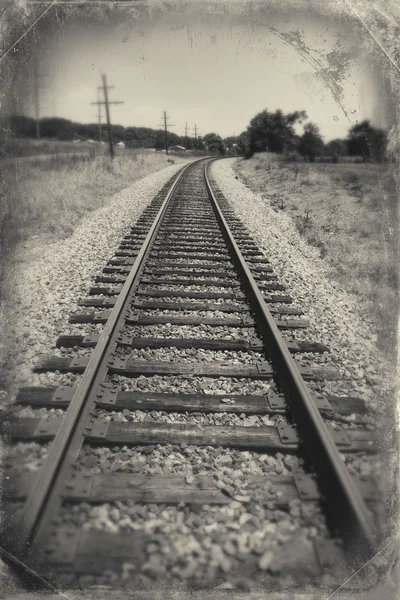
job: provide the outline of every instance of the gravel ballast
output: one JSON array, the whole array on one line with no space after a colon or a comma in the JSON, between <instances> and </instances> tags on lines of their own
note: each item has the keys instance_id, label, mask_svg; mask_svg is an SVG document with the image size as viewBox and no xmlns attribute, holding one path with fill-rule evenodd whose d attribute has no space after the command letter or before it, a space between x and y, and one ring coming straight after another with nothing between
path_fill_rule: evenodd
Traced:
<instances>
[{"instance_id":1,"label":"gravel ballast","mask_svg":"<svg viewBox=\"0 0 400 600\"><path fill-rule=\"evenodd\" d=\"M65 328L70 314L78 298L84 296L93 284L93 277L100 274L124 235L128 233L143 211L170 178L182 168L183 162L154 173L115 195L114 199L105 207L86 217L70 238L37 248L29 257L25 255L19 264L16 256L13 269L7 274L8 280L4 287L8 289L8 300L4 309L4 320L7 324L3 339L6 367L9 373L13 390L20 386L32 384L32 366L39 356L52 353L58 336Z\"/></svg>"},{"instance_id":2,"label":"gravel ballast","mask_svg":"<svg viewBox=\"0 0 400 600\"><path fill-rule=\"evenodd\" d=\"M300 306L304 312L303 318L309 322L309 327L304 331L284 333L292 338L319 341L328 346L329 354L318 357L312 355L312 362L321 364L326 361L338 369L341 377L338 381L307 382L311 392L326 397L330 395L356 396L365 400L370 411L368 422L372 419L379 435L371 433L371 438L376 439L384 452L381 457L349 456L344 459L351 472L361 477L373 473L378 486L383 491L382 508L386 505L385 494L390 494L390 472L381 469L382 460L390 461L391 449L388 435L385 403L394 387L386 367L387 363L377 348L377 334L372 323L356 298L342 289L332 276L332 268L321 259L318 249L311 246L302 238L290 216L272 207L264 198L253 192L236 177L234 169L235 159L214 162L211 171L214 185L220 189L230 207L245 226L257 245L268 259L278 277L279 282L285 285L296 306ZM295 359L306 366L310 361L306 355L300 356ZM367 424L368 430L373 428Z\"/></svg>"},{"instance_id":3,"label":"gravel ballast","mask_svg":"<svg viewBox=\"0 0 400 600\"><path fill-rule=\"evenodd\" d=\"M296 457L209 447L155 445L119 448L85 447L78 459L78 469L92 473L183 474L189 484L196 475L213 475L217 482L232 489L229 509L154 506L139 507L132 501L92 506L85 504L66 507L62 514L63 523L89 531L158 533L157 547L148 547L139 571L131 577L135 583L141 575L150 579L197 579L212 582L220 574L233 575L240 561L247 561L259 571L280 576L296 538L301 546L310 550L314 537L328 537L325 520L317 506L309 507L297 499L286 510L279 510L269 484L262 494L250 494L244 479L246 475L288 475L304 471L304 464ZM78 297L84 296L123 235L166 181L179 169L180 165L151 176L118 195L112 204L86 219L70 239L45 249L40 257L22 268L12 284L17 306L9 309L11 326L9 360L13 362L12 384L16 387L23 385L56 385L78 381L80 377L50 373L32 376L33 361L46 354L60 357L89 356L93 349L53 348L60 332L85 332L85 326L68 326L68 317ZM346 394L349 390L372 400L379 374L372 366L373 340L371 334L363 353L357 325L351 330L348 316L340 311L340 296L314 264L312 256L302 252L301 238L277 217L261 210L254 195L254 210L249 211L249 191L234 179L230 164L226 162L214 166L219 185L263 249L268 248L268 256L279 277L311 323L304 337L326 343L332 350L330 355L306 354L296 357L302 365L337 365L346 381L340 383L312 382L309 388L321 395L340 388ZM272 382L200 377L126 377L108 375L107 386L119 385L119 389L176 393L212 393L222 395L229 393L266 393L277 385ZM286 421L286 416L269 414L263 416L231 414L227 412L214 414L132 410L96 411L100 418L119 423L189 423L198 427L214 425L266 428ZM244 366L267 360L262 353L175 348L137 349L119 346L114 355L132 360L192 363L207 366ZM174 325L126 326L125 333L137 336L154 337L244 339L252 329L209 327L200 324L196 326ZM21 453L23 470L36 470L42 462L42 450L31 444L31 457L22 444L11 457L18 460ZM355 474L368 474L368 461L361 454L348 462ZM197 279L177 287L182 291L202 292L206 289ZM20 416L40 416L48 410L23 408ZM173 276L172 283L152 286L168 295L174 289ZM221 295L230 289L214 285L207 290ZM60 410L50 416L61 416L64 411ZM281 545L284 559L279 558ZM181 299L170 297L176 304Z\"/></svg>"},{"instance_id":4,"label":"gravel ballast","mask_svg":"<svg viewBox=\"0 0 400 600\"><path fill-rule=\"evenodd\" d=\"M309 339L321 341L329 347L331 364L335 364L346 381L347 390L368 400L371 408L378 408L377 399L384 385L383 372L379 369L382 362L376 346L377 336L370 323L363 314L355 298L348 294L329 278L329 268L319 257L318 250L310 246L301 237L290 217L283 212L273 210L266 200L254 193L236 177L233 168L236 158L213 163L211 170L214 182L229 201L229 205L245 225L259 247L264 251L281 283L287 287L296 304L300 305L305 312L304 318L311 324L303 334ZM343 392L342 382L325 382L330 393Z\"/></svg>"},{"instance_id":5,"label":"gravel ballast","mask_svg":"<svg viewBox=\"0 0 400 600\"><path fill-rule=\"evenodd\" d=\"M217 327L204 325L192 326L181 326L166 324L167 325L144 326L127 326L123 332L134 337L157 338L167 338L194 339L198 338L207 339L236 340L247 339L252 332L255 336L255 330L251 328L242 329L231 327Z\"/></svg>"},{"instance_id":6,"label":"gravel ballast","mask_svg":"<svg viewBox=\"0 0 400 600\"><path fill-rule=\"evenodd\" d=\"M117 385L124 391L136 391L156 393L168 392L172 393L193 394L198 393L224 395L227 394L267 394L271 387L271 383L262 381L251 380L242 378L238 379L221 377L217 379L202 377L158 376L146 377L142 375L136 378L128 378L114 374L108 381Z\"/></svg>"}]
</instances>

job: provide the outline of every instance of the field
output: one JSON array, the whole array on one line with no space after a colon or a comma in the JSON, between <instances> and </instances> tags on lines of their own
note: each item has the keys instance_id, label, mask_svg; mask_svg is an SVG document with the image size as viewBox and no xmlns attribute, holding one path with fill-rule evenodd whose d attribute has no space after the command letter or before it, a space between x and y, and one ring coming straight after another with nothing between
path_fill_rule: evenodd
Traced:
<instances>
[{"instance_id":1,"label":"field","mask_svg":"<svg viewBox=\"0 0 400 600\"><path fill-rule=\"evenodd\" d=\"M73 155L71 150L82 152L83 144L41 141L33 144L36 152L32 152L32 141L25 141L24 158L7 159L2 163L2 179L0 186L0 218L1 226L0 237L3 256L8 254L19 244L34 240L39 244L53 241L70 235L87 212L93 211L105 205L114 194L127 187L137 180L168 166L166 154L148 151L118 150L112 164L102 148L87 148L87 154ZM176 162L181 162L181 157L169 157Z\"/></svg>"},{"instance_id":2,"label":"field","mask_svg":"<svg viewBox=\"0 0 400 600\"><path fill-rule=\"evenodd\" d=\"M320 164L286 163L271 154L259 154L248 160L239 159L235 166L239 176L252 190L262 194L275 210L283 210L289 212L301 234L307 239L308 243L318 248L320 256L330 267L330 276L346 290L356 295L368 315L376 324L381 347L388 353L393 352L398 311L397 300L398 267L397 260L397 203L396 182L393 174L387 165L367 164Z\"/></svg>"},{"instance_id":3,"label":"field","mask_svg":"<svg viewBox=\"0 0 400 600\"><path fill-rule=\"evenodd\" d=\"M57 154L77 152L88 152L93 151L98 144L92 144L88 142L80 143L75 143L71 141L61 141L49 139L40 139L40 140L25 138L8 137L6 140L3 140L2 151L3 155L8 158L19 157L24 157L51 154Z\"/></svg>"}]
</instances>

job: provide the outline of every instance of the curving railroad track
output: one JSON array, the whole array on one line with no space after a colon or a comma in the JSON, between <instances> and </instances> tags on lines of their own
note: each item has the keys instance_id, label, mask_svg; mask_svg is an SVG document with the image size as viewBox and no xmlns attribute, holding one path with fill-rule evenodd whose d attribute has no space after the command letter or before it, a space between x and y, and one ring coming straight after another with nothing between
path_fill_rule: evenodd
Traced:
<instances>
[{"instance_id":1,"label":"curving railroad track","mask_svg":"<svg viewBox=\"0 0 400 600\"><path fill-rule=\"evenodd\" d=\"M79 311L71 316L70 323L82 328L83 335L62 334L57 341L58 354L40 361L34 371L82 374L76 386L22 388L15 402L32 407L63 410L10 423L11 441L49 445L46 462L38 471L27 473L11 462L5 490L8 510L7 548L34 568L56 580L62 574L73 579L119 573L129 582L141 572L156 580L171 578L194 580L201 586L249 573L264 586L268 578L286 575L297 578L301 565L308 564L307 581L315 582L325 573L341 565L344 570L370 558L377 543L376 491L372 482L351 477L342 457L366 455L377 451L370 429L363 427L364 404L360 399L314 395L311 383L340 377L335 369L318 360L329 348L290 332L307 331L307 324L268 262L210 180L208 158L185 166L150 204L90 289L89 297L78 300ZM193 548L169 564L168 536L178 535L176 528L163 526L182 511L179 534L194 539ZM188 471L163 472L163 463L184 455L189 463L194 447L203 451ZM223 518L227 538L219 553L212 524ZM255 475L246 470L246 460L257 456L265 467ZM93 517L115 514L114 527L93 525ZM139 454L155 457L156 469L141 469ZM341 418L354 413L360 417L351 428L342 428ZM235 537L235 521L248 525L246 538ZM296 527L290 519L299 520L302 543L295 546ZM232 462L232 452L237 464L233 472L222 468Z\"/></svg>"}]
</instances>

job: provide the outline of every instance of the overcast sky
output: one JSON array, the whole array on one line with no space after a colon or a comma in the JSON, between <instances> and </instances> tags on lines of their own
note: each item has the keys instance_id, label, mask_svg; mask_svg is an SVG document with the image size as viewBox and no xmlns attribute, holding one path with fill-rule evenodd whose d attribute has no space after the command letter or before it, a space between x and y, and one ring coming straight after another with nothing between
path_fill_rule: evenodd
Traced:
<instances>
[{"instance_id":1,"label":"overcast sky","mask_svg":"<svg viewBox=\"0 0 400 600\"><path fill-rule=\"evenodd\" d=\"M44 41L40 52L41 86L41 116L58 116L81 122L95 122L97 108L89 103L96 101L102 71L107 74L109 84L116 87L110 91L110 99L123 100L124 104L111 107L112 122L128 126L158 127L162 122L162 114L165 109L170 117L171 130L181 136L187 121L190 135L196 123L201 135L213 131L224 137L244 130L253 116L262 109L290 111L306 109L309 119L318 125L325 140L345 136L350 125L369 117L378 125L376 108L379 103L379 92L368 65L368 58L361 54L351 62L341 83L341 103L348 116L343 112L326 83L317 76L314 66L270 30L269 24L232 22L207 15L204 19L182 22L169 18L135 20L112 27L96 26L91 28L66 25L56 39ZM290 17L277 28L287 32L297 28L315 49L313 56L319 57L332 51L341 33L331 25L315 21L291 22ZM32 101L28 100L24 111L33 116ZM338 63L337 70L340 76L341 67Z\"/></svg>"}]
</instances>

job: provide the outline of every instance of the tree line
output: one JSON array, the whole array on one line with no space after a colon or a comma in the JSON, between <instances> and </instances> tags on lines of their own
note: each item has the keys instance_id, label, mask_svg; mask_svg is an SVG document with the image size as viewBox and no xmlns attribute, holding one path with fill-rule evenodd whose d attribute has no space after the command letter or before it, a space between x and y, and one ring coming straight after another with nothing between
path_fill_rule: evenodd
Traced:
<instances>
[{"instance_id":1,"label":"tree line","mask_svg":"<svg viewBox=\"0 0 400 600\"><path fill-rule=\"evenodd\" d=\"M92 123L86 124L74 122L63 118L50 117L40 119L40 127L41 137L66 141L71 140L89 140L100 141L99 123ZM129 147L137 147L154 148L158 150L165 148L165 130L133 126L127 127L113 124L111 128L113 139L115 143L122 141ZM31 117L13 115L8 118L7 126L16 136L32 138L36 138L36 121ZM167 132L167 138L168 146L180 145L188 149L202 150L206 149L202 138L196 138L180 136L172 132ZM106 140L107 133L104 124L102 130L102 137Z\"/></svg>"},{"instance_id":2,"label":"tree line","mask_svg":"<svg viewBox=\"0 0 400 600\"><path fill-rule=\"evenodd\" d=\"M337 163L344 156L359 156L366 162L371 161L381 162L386 158L387 135L385 131L374 127L366 120L351 127L346 138L333 140L325 144L318 127L307 119L306 111L296 111L286 114L279 110L272 112L264 110L252 118L246 130L237 137L231 136L224 138L213 132L196 138L180 136L172 132L167 132L167 146L179 145L189 150L206 151L211 154L222 155L226 153L243 155L250 157L257 152L285 153L289 159L313 162L318 158L328 158ZM62 140L100 140L99 123L83 124L60 118L53 117L40 119L41 137ZM112 135L115 142L123 141L128 147L142 147L162 150L165 146L165 130L144 127L111 125ZM36 134L36 121L32 118L24 116L10 116L6 127L17 136L35 138ZM300 124L303 128L303 133L299 136L295 126ZM105 126L102 137L106 136Z\"/></svg>"},{"instance_id":3,"label":"tree line","mask_svg":"<svg viewBox=\"0 0 400 600\"><path fill-rule=\"evenodd\" d=\"M257 152L267 152L284 153L291 157L313 162L318 158L328 157L334 162L338 162L342 156L360 156L365 162L372 161L380 162L386 159L387 134L384 130L373 127L367 119L351 127L345 139L335 139L325 144L318 128L313 122L306 122L307 114L303 110L285 114L280 109L272 113L265 109L252 118L246 131L242 132L239 137L238 144L240 150L245 156L250 157ZM300 135L296 133L295 125L303 125L303 133Z\"/></svg>"}]
</instances>

